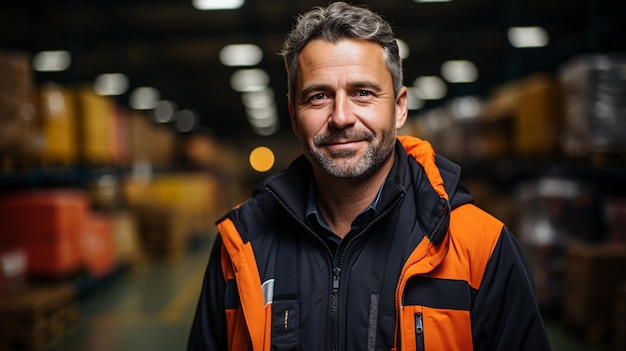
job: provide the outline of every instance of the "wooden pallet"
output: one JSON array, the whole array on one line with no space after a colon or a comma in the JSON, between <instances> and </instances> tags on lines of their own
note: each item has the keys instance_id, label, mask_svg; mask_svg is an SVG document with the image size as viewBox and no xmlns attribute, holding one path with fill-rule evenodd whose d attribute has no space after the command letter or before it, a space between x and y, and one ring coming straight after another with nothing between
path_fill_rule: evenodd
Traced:
<instances>
[{"instance_id":1,"label":"wooden pallet","mask_svg":"<svg viewBox=\"0 0 626 351\"><path fill-rule=\"evenodd\" d=\"M44 350L57 343L65 333L73 329L78 324L79 313L74 292L69 286L64 285L56 287L37 288L6 300L0 306L0 350Z\"/></svg>"}]
</instances>

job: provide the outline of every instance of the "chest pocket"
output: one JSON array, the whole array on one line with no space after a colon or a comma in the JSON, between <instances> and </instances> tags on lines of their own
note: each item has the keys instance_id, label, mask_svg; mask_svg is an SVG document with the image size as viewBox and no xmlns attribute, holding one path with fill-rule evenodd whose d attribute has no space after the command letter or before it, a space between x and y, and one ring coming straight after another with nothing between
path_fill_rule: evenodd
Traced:
<instances>
[{"instance_id":1,"label":"chest pocket","mask_svg":"<svg viewBox=\"0 0 626 351\"><path fill-rule=\"evenodd\" d=\"M472 307L475 290L465 281L461 280L443 279L420 276L410 277L404 292L403 301L404 306L403 329L406 345L417 350L423 350L435 345L446 350L473 350L470 313Z\"/></svg>"},{"instance_id":2,"label":"chest pocket","mask_svg":"<svg viewBox=\"0 0 626 351\"><path fill-rule=\"evenodd\" d=\"M275 275L273 293L271 331L271 350L276 351L291 351L298 350L299 336L298 338L299 324L299 304L297 286L297 262L298 252L293 246L286 248L285 242L281 242L278 246L276 258Z\"/></svg>"}]
</instances>

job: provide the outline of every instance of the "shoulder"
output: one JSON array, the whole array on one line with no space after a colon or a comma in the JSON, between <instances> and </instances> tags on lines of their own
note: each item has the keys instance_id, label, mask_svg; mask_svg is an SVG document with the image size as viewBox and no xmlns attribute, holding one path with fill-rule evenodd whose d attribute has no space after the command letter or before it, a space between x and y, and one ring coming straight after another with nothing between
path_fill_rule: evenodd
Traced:
<instances>
[{"instance_id":1,"label":"shoulder","mask_svg":"<svg viewBox=\"0 0 626 351\"><path fill-rule=\"evenodd\" d=\"M499 235L505 224L501 221L472 203L467 203L456 208L451 211L451 229L462 229L470 234L480 234L490 236Z\"/></svg>"},{"instance_id":2,"label":"shoulder","mask_svg":"<svg viewBox=\"0 0 626 351\"><path fill-rule=\"evenodd\" d=\"M471 285L475 287L479 286L481 280L485 269L503 233L504 225L501 221L491 215L473 204L465 204L454 209L451 213L449 234L450 236L450 250L458 256L464 261L469 264Z\"/></svg>"},{"instance_id":3,"label":"shoulder","mask_svg":"<svg viewBox=\"0 0 626 351\"><path fill-rule=\"evenodd\" d=\"M451 239L473 250L485 251L485 255L490 255L498 241L504 227L504 223L485 211L473 204L469 203L458 207L451 211L450 227Z\"/></svg>"}]
</instances>

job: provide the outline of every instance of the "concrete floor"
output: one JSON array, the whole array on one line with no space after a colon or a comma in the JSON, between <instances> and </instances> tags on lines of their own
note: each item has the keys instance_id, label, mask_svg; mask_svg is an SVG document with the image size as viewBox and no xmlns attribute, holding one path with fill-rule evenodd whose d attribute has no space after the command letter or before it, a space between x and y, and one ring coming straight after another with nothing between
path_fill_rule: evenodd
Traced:
<instances>
[{"instance_id":1,"label":"concrete floor","mask_svg":"<svg viewBox=\"0 0 626 351\"><path fill-rule=\"evenodd\" d=\"M190 324L192 320L205 266L208 258L209 245L193 252L183 259L165 263L152 263L148 266L135 272L124 274L80 299L80 307L81 315L79 324L48 351L137 351L141 350L162 351L185 350ZM547 320L546 324L553 351L609 351L610 347L583 343L580 336L564 326L557 320Z\"/></svg>"}]
</instances>

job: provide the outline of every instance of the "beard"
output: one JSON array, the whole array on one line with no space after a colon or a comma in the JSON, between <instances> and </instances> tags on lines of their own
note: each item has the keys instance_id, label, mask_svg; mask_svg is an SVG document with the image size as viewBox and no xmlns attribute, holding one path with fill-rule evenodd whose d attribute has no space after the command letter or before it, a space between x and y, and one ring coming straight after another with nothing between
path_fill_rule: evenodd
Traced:
<instances>
[{"instance_id":1,"label":"beard","mask_svg":"<svg viewBox=\"0 0 626 351\"><path fill-rule=\"evenodd\" d=\"M374 135L371 131L359 132L352 129L346 129L334 131L327 134L318 135L313 138L313 147L300 137L301 146L308 159L321 170L329 175L340 178L355 178L370 174L379 168L388 158L394 149L395 145L396 134L395 129L391 128L383 131L380 139L377 143ZM334 152L329 156L324 154L318 146L337 141L338 140L363 140L369 143L362 157L355 159L357 151L353 150Z\"/></svg>"}]
</instances>

